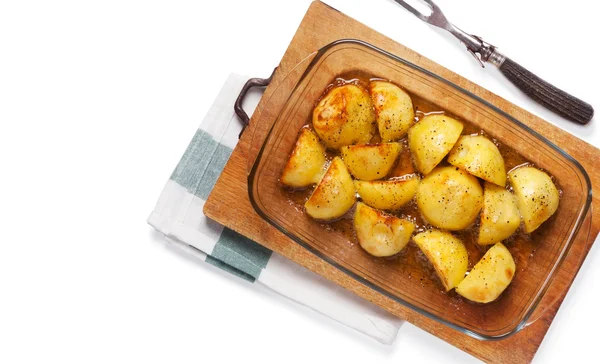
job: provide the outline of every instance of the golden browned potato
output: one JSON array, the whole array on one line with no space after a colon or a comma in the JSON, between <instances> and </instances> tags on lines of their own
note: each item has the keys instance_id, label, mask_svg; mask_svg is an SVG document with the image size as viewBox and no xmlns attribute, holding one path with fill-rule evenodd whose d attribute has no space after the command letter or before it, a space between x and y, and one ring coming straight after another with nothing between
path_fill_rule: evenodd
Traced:
<instances>
[{"instance_id":1,"label":"golden browned potato","mask_svg":"<svg viewBox=\"0 0 600 364\"><path fill-rule=\"evenodd\" d=\"M484 201L480 216L480 226L478 240L479 245L490 245L501 241L511 236L518 228L521 220L515 197L511 192L502 187L486 182L484 188Z\"/></svg>"},{"instance_id":2,"label":"golden browned potato","mask_svg":"<svg viewBox=\"0 0 600 364\"><path fill-rule=\"evenodd\" d=\"M494 184L504 187L506 183L506 174L504 160L496 145L486 137L481 135L468 135L461 136L456 144L448 155L448 162L463 169L476 176Z\"/></svg>"},{"instance_id":3,"label":"golden browned potato","mask_svg":"<svg viewBox=\"0 0 600 364\"><path fill-rule=\"evenodd\" d=\"M417 190L420 180L416 174L405 179L395 179L383 181L354 181L355 187L363 202L368 205L375 208L385 210L395 210L400 208L412 200Z\"/></svg>"},{"instance_id":4,"label":"golden browned potato","mask_svg":"<svg viewBox=\"0 0 600 364\"><path fill-rule=\"evenodd\" d=\"M516 268L512 255L503 244L498 243L491 247L469 273L465 279L457 286L456 292L473 302L484 303L488 303L498 298L511 282L515 274Z\"/></svg>"},{"instance_id":5,"label":"golden browned potato","mask_svg":"<svg viewBox=\"0 0 600 364\"><path fill-rule=\"evenodd\" d=\"M416 226L411 221L383 213L360 202L358 202L354 217L354 225L358 241L363 249L373 256L380 257L387 257L398 253L407 245Z\"/></svg>"},{"instance_id":6,"label":"golden browned potato","mask_svg":"<svg viewBox=\"0 0 600 364\"><path fill-rule=\"evenodd\" d=\"M341 158L336 156L331 163L323 177L305 204L305 208L308 215L315 219L324 220L331 220L342 216L354 205L356 198L356 194L353 181Z\"/></svg>"},{"instance_id":7,"label":"golden browned potato","mask_svg":"<svg viewBox=\"0 0 600 364\"><path fill-rule=\"evenodd\" d=\"M328 148L334 149L338 149L343 146L347 145L368 143L377 132L376 120L371 99L366 90L354 84L347 84L332 89L322 98L313 111L313 118L312 120L315 131Z\"/></svg>"},{"instance_id":8,"label":"golden browned potato","mask_svg":"<svg viewBox=\"0 0 600 364\"><path fill-rule=\"evenodd\" d=\"M434 167L438 165L453 147L461 134L463 126L459 121L445 115L435 114L426 116L408 130L408 135L409 147L414 158L417 170L425 175L431 172Z\"/></svg>"},{"instance_id":9,"label":"golden browned potato","mask_svg":"<svg viewBox=\"0 0 600 364\"><path fill-rule=\"evenodd\" d=\"M414 121L414 111L412 101L409 95L399 87L389 82L381 81L372 81L369 85L369 89L375 110L379 132L382 141L386 142L398 140L404 136Z\"/></svg>"},{"instance_id":10,"label":"golden browned potato","mask_svg":"<svg viewBox=\"0 0 600 364\"><path fill-rule=\"evenodd\" d=\"M325 156L325 149L321 144L315 134L309 128L302 128L294 148L284 169L280 181L284 184L291 187L298 188L306 187L318 182L321 177L326 161Z\"/></svg>"},{"instance_id":11,"label":"golden browned potato","mask_svg":"<svg viewBox=\"0 0 600 364\"><path fill-rule=\"evenodd\" d=\"M340 149L342 158L348 169L353 176L358 179L368 181L384 178L394 165L396 160L403 146L399 143L383 143L381 144L368 144L345 146Z\"/></svg>"},{"instance_id":12,"label":"golden browned potato","mask_svg":"<svg viewBox=\"0 0 600 364\"><path fill-rule=\"evenodd\" d=\"M457 167L448 166L446 167L438 167L423 179L418 187L416 201L421 212L427 221L437 227L449 230L461 230L466 228L475 220L481 209L483 201L483 191L476 177Z\"/></svg>"},{"instance_id":13,"label":"golden browned potato","mask_svg":"<svg viewBox=\"0 0 600 364\"><path fill-rule=\"evenodd\" d=\"M448 291L457 286L463 279L468 267L468 254L466 248L460 239L447 232L436 230L429 230L413 236L413 240L433 265L446 291Z\"/></svg>"},{"instance_id":14,"label":"golden browned potato","mask_svg":"<svg viewBox=\"0 0 600 364\"><path fill-rule=\"evenodd\" d=\"M509 174L509 179L515 193L519 210L523 220L526 233L530 233L537 229L540 225L555 213L559 204L559 193L557 188L548 174L534 167L526 166L512 170Z\"/></svg>"}]
</instances>

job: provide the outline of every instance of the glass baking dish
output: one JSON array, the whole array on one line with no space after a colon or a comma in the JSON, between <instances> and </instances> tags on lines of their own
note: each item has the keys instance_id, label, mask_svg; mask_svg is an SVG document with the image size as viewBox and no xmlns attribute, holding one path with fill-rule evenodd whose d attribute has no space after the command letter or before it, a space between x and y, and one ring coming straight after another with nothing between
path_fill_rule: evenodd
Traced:
<instances>
[{"instance_id":1,"label":"glass baking dish","mask_svg":"<svg viewBox=\"0 0 600 364\"><path fill-rule=\"evenodd\" d=\"M259 150L248 177L250 201L259 215L296 242L361 283L424 315L481 340L501 339L517 332L531 323L542 309L551 306L556 300L544 297L559 267L568 256L579 231L584 226L581 236L586 240L590 224L584 224L591 202L591 183L586 172L579 163L555 145L525 125L479 97L420 67L364 42L356 40L339 40L326 46L311 56L283 107L264 132L264 137L254 137L254 141L259 140ZM393 259L376 258L369 255L345 231L311 219L303 212L302 205L293 203L279 182L281 172L294 145L300 128L310 122L313 108L325 89L341 76L360 74L389 80L399 85L414 97L421 99L485 131L487 135L507 145L536 165L550 173L555 179L562 192L559 208L545 228L533 233L531 237L534 250L520 251L518 246L508 246L516 261L517 271L511 284L498 300L485 305L473 304L452 293L445 293L419 259L401 254ZM286 97L276 92L274 98Z\"/></svg>"}]
</instances>

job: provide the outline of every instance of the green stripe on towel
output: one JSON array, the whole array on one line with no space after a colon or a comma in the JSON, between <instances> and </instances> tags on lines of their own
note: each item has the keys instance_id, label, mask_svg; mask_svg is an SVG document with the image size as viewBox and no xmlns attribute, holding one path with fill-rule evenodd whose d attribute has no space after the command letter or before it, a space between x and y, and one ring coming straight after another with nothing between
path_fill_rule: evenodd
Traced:
<instances>
[{"instance_id":1,"label":"green stripe on towel","mask_svg":"<svg viewBox=\"0 0 600 364\"><path fill-rule=\"evenodd\" d=\"M213 257L235 268L248 274L257 280L262 269L266 267L267 263L271 256L272 252L268 249L260 245L230 229L225 228L222 233L211 255Z\"/></svg>"},{"instance_id":2,"label":"green stripe on towel","mask_svg":"<svg viewBox=\"0 0 600 364\"><path fill-rule=\"evenodd\" d=\"M244 272L237 269L232 266L217 259L209 255L205 258L205 262L213 265L229 273L248 281L254 283L256 278Z\"/></svg>"},{"instance_id":3,"label":"green stripe on towel","mask_svg":"<svg viewBox=\"0 0 600 364\"><path fill-rule=\"evenodd\" d=\"M207 199L226 163L232 153L232 149L216 142L211 135L200 129L198 129L172 174L170 179L174 181L195 195L205 200Z\"/></svg>"},{"instance_id":4,"label":"green stripe on towel","mask_svg":"<svg viewBox=\"0 0 600 364\"><path fill-rule=\"evenodd\" d=\"M205 200L209 197L208 196L214 187L229 158L232 153L232 149L224 145L219 144L214 152L214 154L197 188L193 193L197 196Z\"/></svg>"}]
</instances>

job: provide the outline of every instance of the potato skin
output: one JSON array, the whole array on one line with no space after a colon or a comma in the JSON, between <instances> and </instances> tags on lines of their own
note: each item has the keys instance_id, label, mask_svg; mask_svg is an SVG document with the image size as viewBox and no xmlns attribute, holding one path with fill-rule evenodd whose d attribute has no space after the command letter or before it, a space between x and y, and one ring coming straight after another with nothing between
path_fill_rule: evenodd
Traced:
<instances>
[{"instance_id":1,"label":"potato skin","mask_svg":"<svg viewBox=\"0 0 600 364\"><path fill-rule=\"evenodd\" d=\"M500 242L511 236L519 227L521 220L515 196L509 191L492 183L486 182L484 186L484 201L480 216L480 226L477 244L484 245L488 245Z\"/></svg>"},{"instance_id":2,"label":"potato skin","mask_svg":"<svg viewBox=\"0 0 600 364\"><path fill-rule=\"evenodd\" d=\"M415 228L415 224L408 220L389 215L369 207L363 203L358 202L354 217L354 225L358 241L363 249L373 256L380 257L385 257L394 255L401 251L408 243Z\"/></svg>"},{"instance_id":3,"label":"potato skin","mask_svg":"<svg viewBox=\"0 0 600 364\"><path fill-rule=\"evenodd\" d=\"M465 170L477 177L481 178L496 185L504 187L506 183L506 173L504 160L496 145L490 140L482 135L466 135L459 138L456 144L448 155L448 162Z\"/></svg>"},{"instance_id":4,"label":"potato skin","mask_svg":"<svg viewBox=\"0 0 600 364\"><path fill-rule=\"evenodd\" d=\"M518 206L524 225L524 229L526 233L530 233L534 231L544 222L554 214L558 208L560 195L557 188L548 174L534 167L528 166L520 167L509 172L509 179L517 199Z\"/></svg>"},{"instance_id":5,"label":"potato skin","mask_svg":"<svg viewBox=\"0 0 600 364\"><path fill-rule=\"evenodd\" d=\"M373 103L377 120L378 128L382 141L386 142L398 140L405 135L414 122L414 110L412 101L409 95L399 87L390 82L380 81L372 81L369 85L369 90Z\"/></svg>"},{"instance_id":6,"label":"potato skin","mask_svg":"<svg viewBox=\"0 0 600 364\"><path fill-rule=\"evenodd\" d=\"M417 234L412 238L415 243L427 257L434 267L446 291L450 290L459 284L463 279L468 267L468 253L465 246L462 241L450 233L433 229Z\"/></svg>"},{"instance_id":7,"label":"potato skin","mask_svg":"<svg viewBox=\"0 0 600 364\"><path fill-rule=\"evenodd\" d=\"M318 182L321 177L326 160L325 157L325 149L319 141L316 135L309 128L302 128L300 132L294 148L282 173L280 181L289 187L300 188L306 187Z\"/></svg>"},{"instance_id":8,"label":"potato skin","mask_svg":"<svg viewBox=\"0 0 600 364\"><path fill-rule=\"evenodd\" d=\"M305 204L306 213L314 219L323 220L331 220L342 216L354 205L356 198L356 194L353 182L349 173L340 157L335 157L321 180Z\"/></svg>"},{"instance_id":9,"label":"potato skin","mask_svg":"<svg viewBox=\"0 0 600 364\"><path fill-rule=\"evenodd\" d=\"M516 271L516 267L512 256L506 247L502 243L497 243L487 251L481 259L473 268L467 276L456 288L456 292L473 302L484 303L488 303L497 299L512 281Z\"/></svg>"},{"instance_id":10,"label":"potato skin","mask_svg":"<svg viewBox=\"0 0 600 364\"><path fill-rule=\"evenodd\" d=\"M340 149L342 158L350 173L356 178L360 180L370 181L383 178L387 175L394 165L396 160L403 146L399 143L383 143L381 144L369 144L345 146Z\"/></svg>"},{"instance_id":11,"label":"potato skin","mask_svg":"<svg viewBox=\"0 0 600 364\"><path fill-rule=\"evenodd\" d=\"M338 149L342 146L356 144L367 144L377 132L377 128L375 116L371 99L366 90L354 84L347 84L342 86L332 88L319 102L313 111L313 116L312 120L315 131L328 148L334 149Z\"/></svg>"},{"instance_id":12,"label":"potato skin","mask_svg":"<svg viewBox=\"0 0 600 364\"><path fill-rule=\"evenodd\" d=\"M449 230L461 230L467 228L477 217L481 209L483 201L483 192L477 178L457 167L449 166L445 167L439 167L434 170L422 180L418 188L416 198L418 207L427 221L436 227Z\"/></svg>"},{"instance_id":13,"label":"potato skin","mask_svg":"<svg viewBox=\"0 0 600 364\"><path fill-rule=\"evenodd\" d=\"M416 192L420 182L419 177L415 175L408 179L395 179L383 181L354 181L356 190L364 203L372 207L383 210L397 210L412 200Z\"/></svg>"},{"instance_id":14,"label":"potato skin","mask_svg":"<svg viewBox=\"0 0 600 364\"><path fill-rule=\"evenodd\" d=\"M448 116L436 114L426 116L408 130L408 135L409 147L414 158L416 167L418 171L425 175L431 172L443 159L450 151L460 136L463 129L462 123Z\"/></svg>"}]
</instances>

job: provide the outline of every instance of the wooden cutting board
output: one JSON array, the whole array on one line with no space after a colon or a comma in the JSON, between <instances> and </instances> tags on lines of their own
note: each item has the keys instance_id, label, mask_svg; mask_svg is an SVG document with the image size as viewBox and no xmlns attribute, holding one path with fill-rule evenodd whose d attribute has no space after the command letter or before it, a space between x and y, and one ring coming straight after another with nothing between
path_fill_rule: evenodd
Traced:
<instances>
[{"instance_id":1,"label":"wooden cutting board","mask_svg":"<svg viewBox=\"0 0 600 364\"><path fill-rule=\"evenodd\" d=\"M311 5L279 65L271 84L266 90L247 129L240 140L205 205L204 212L207 216L347 289L486 362L503 363L515 363L530 362L538 349L564 298L581 264L580 257L587 254L591 245L586 244L596 236L600 228L600 212L593 216L589 238L581 233L572 249L575 254L566 259L547 295L558 297L556 303L548 309L540 319L517 334L501 341L479 341L436 322L413 311L359 283L307 251L259 217L249 202L247 184L248 159L255 156L255 148L251 148L253 136L266 128L256 124L258 117L266 123L277 118L276 111L285 101L295 83L294 72L300 73L296 70L286 78L298 63L315 51L333 41L345 38L351 38L363 40L427 69L483 98L534 129L565 150L582 164L591 177L594 190L600 188L600 169L594 168L600 161L600 150L573 136L392 40L378 33L357 21L318 1ZM592 200L596 211L600 211L600 199L596 195Z\"/></svg>"}]
</instances>

